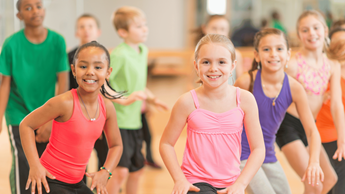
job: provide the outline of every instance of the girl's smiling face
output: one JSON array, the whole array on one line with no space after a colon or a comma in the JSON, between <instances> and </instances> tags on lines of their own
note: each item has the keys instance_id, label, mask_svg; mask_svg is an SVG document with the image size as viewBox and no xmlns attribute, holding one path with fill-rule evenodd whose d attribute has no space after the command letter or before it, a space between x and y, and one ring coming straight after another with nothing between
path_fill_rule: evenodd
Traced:
<instances>
[{"instance_id":1,"label":"girl's smiling face","mask_svg":"<svg viewBox=\"0 0 345 194\"><path fill-rule=\"evenodd\" d=\"M213 87L217 87L223 84L228 84L228 78L230 77L231 73L234 68L236 63L231 60L231 54L229 50L220 44L214 43L209 43L202 46L201 47L198 53L198 59L194 63L197 73L204 85L207 85Z\"/></svg>"},{"instance_id":2,"label":"girl's smiling face","mask_svg":"<svg viewBox=\"0 0 345 194\"><path fill-rule=\"evenodd\" d=\"M321 22L314 16L313 15L309 15L300 20L298 30L298 35L304 47L309 50L314 50L323 47L326 35L328 34L328 28L325 28Z\"/></svg>"},{"instance_id":3,"label":"girl's smiling face","mask_svg":"<svg viewBox=\"0 0 345 194\"><path fill-rule=\"evenodd\" d=\"M258 51L255 51L255 59L257 62L261 62L262 68L266 70L273 71L277 71L283 69L286 64L290 58L291 51L287 49L287 47L285 39L282 35L273 34L269 34L261 38L260 43L259 41Z\"/></svg>"},{"instance_id":4,"label":"girl's smiling face","mask_svg":"<svg viewBox=\"0 0 345 194\"><path fill-rule=\"evenodd\" d=\"M87 47L80 51L74 65L71 66L73 74L76 78L76 80L79 86L80 87L89 92L98 91L105 82L105 79L109 77L112 70L109 66L109 62L106 53L101 48L93 47L89 46L91 47Z\"/></svg>"}]
</instances>

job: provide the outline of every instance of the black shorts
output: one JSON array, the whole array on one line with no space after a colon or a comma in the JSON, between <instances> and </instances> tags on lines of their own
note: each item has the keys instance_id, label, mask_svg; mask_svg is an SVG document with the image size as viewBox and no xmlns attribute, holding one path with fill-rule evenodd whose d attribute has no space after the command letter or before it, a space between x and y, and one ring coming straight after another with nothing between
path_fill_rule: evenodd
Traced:
<instances>
[{"instance_id":1,"label":"black shorts","mask_svg":"<svg viewBox=\"0 0 345 194\"><path fill-rule=\"evenodd\" d=\"M198 192L190 191L189 190L187 194L192 194L194 193L199 194L217 194L218 189L219 190L222 190L226 188L216 188L209 184L205 182L199 182L197 183L192 184L200 189L200 191Z\"/></svg>"},{"instance_id":2,"label":"black shorts","mask_svg":"<svg viewBox=\"0 0 345 194\"><path fill-rule=\"evenodd\" d=\"M280 149L287 144L296 140L301 140L306 147L308 146L308 143L306 135L302 124L299 119L295 117L288 113L286 113L284 118L276 135L276 142Z\"/></svg>"},{"instance_id":3,"label":"black shorts","mask_svg":"<svg viewBox=\"0 0 345 194\"><path fill-rule=\"evenodd\" d=\"M119 162L118 166L125 167L129 169L129 172L134 172L139 170L144 167L144 164L145 160L143 155L141 151L143 142L143 135L142 130L132 130L120 129L123 145L123 152Z\"/></svg>"},{"instance_id":4,"label":"black shorts","mask_svg":"<svg viewBox=\"0 0 345 194\"><path fill-rule=\"evenodd\" d=\"M87 187L83 181L81 181L78 183L74 184L70 184L66 183L56 180L50 179L48 177L46 178L50 189L50 193L49 194L93 194L93 192ZM46 191L43 185L42 186L42 194L48 194ZM34 193L38 193L36 187L36 192ZM31 191L31 188L28 190Z\"/></svg>"}]
</instances>

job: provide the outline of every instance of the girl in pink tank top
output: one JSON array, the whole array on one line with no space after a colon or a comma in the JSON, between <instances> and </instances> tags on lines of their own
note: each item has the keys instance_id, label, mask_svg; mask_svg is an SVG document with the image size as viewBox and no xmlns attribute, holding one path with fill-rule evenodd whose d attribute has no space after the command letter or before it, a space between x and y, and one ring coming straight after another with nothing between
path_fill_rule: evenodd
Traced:
<instances>
[{"instance_id":1,"label":"girl in pink tank top","mask_svg":"<svg viewBox=\"0 0 345 194\"><path fill-rule=\"evenodd\" d=\"M22 143L30 168L26 189L29 189L31 183L31 192L40 194L44 193L59 194L63 193L70 194L93 194L92 190L96 187L98 193L106 193L106 186L107 180L111 178L111 171L115 169L122 153L122 142L118 127L115 109L112 103L109 99L116 99L122 97L121 93L115 93L118 95L110 95L104 85L112 70L109 66L110 62L109 54L106 48L98 43L94 41L82 46L78 49L74 57L74 62L71 68L79 87L49 100L45 104L28 115L20 124L20 134ZM86 173L86 175L92 178L91 190L86 186L82 180L89 159L96 140L100 137L102 130L104 130L108 143L109 150L107 159L99 171L95 173ZM35 144L35 137L34 130L53 119L53 125L48 145L41 158L39 160Z\"/></svg>"},{"instance_id":2,"label":"girl in pink tank top","mask_svg":"<svg viewBox=\"0 0 345 194\"><path fill-rule=\"evenodd\" d=\"M181 96L175 104L160 143L160 152L164 162L170 173L175 183L172 193L180 193L184 194L198 192L207 194L212 193L243 193L246 187L261 165L264 159L265 151L256 102L252 94L238 88L228 85L227 81L236 63L235 51L231 42L226 36L213 34L210 34L203 37L199 42L196 48L194 65L202 85L196 89ZM241 142L241 134L244 126L246 127L246 131L252 150L245 168L241 173L240 166ZM187 140L181 168L179 167L174 148L176 142L183 129L187 123Z\"/></svg>"}]
</instances>

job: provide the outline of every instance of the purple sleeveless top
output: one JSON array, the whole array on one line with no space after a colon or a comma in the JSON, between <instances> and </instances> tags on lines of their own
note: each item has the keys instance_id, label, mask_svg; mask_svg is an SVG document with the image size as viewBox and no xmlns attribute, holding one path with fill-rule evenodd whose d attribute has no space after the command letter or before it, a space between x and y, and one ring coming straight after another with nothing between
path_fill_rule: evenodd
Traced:
<instances>
[{"instance_id":1,"label":"purple sleeveless top","mask_svg":"<svg viewBox=\"0 0 345 194\"><path fill-rule=\"evenodd\" d=\"M266 152L264 163L269 163L278 161L275 155L274 145L276 137L275 133L276 134L288 108L292 102L292 99L290 87L287 74L285 73L283 84L280 92L275 102L275 106L272 105L274 98L270 98L265 95L262 88L261 77L261 70L258 70L257 73L253 88L253 94L256 100L258 107L259 114L259 118L263 134L265 144ZM241 160L247 160L250 154L250 149L245 131L243 129L242 136L242 147Z\"/></svg>"}]
</instances>

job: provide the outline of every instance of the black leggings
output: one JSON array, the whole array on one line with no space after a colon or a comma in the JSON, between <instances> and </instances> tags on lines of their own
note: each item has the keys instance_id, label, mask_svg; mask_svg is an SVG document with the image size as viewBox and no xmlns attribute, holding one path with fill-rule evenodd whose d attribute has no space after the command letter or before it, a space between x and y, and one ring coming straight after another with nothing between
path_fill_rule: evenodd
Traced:
<instances>
[{"instance_id":1,"label":"black leggings","mask_svg":"<svg viewBox=\"0 0 345 194\"><path fill-rule=\"evenodd\" d=\"M332 166L333 166L334 170L335 170L338 177L338 180L334 187L327 193L330 194L345 194L345 183L344 185L345 179L345 160L343 160L339 162L338 159L335 160L332 158L334 154L337 149L337 141L333 141L333 142L326 143L322 143L326 151Z\"/></svg>"},{"instance_id":2,"label":"black leggings","mask_svg":"<svg viewBox=\"0 0 345 194\"><path fill-rule=\"evenodd\" d=\"M195 194L193 193L200 194L217 194L217 191L220 190L225 189L223 188L216 188L209 184L204 182L200 182L198 183L197 183L192 184L200 189L200 191L198 192L190 191L186 194Z\"/></svg>"},{"instance_id":3,"label":"black leggings","mask_svg":"<svg viewBox=\"0 0 345 194\"><path fill-rule=\"evenodd\" d=\"M74 184L70 184L66 183L56 180L54 180L47 178L48 184L50 189L50 193L49 194L93 194L93 192L87 187L83 181L81 181L78 183ZM42 184L42 194L48 194L43 186ZM34 193L38 193L36 188L36 192Z\"/></svg>"}]
</instances>

